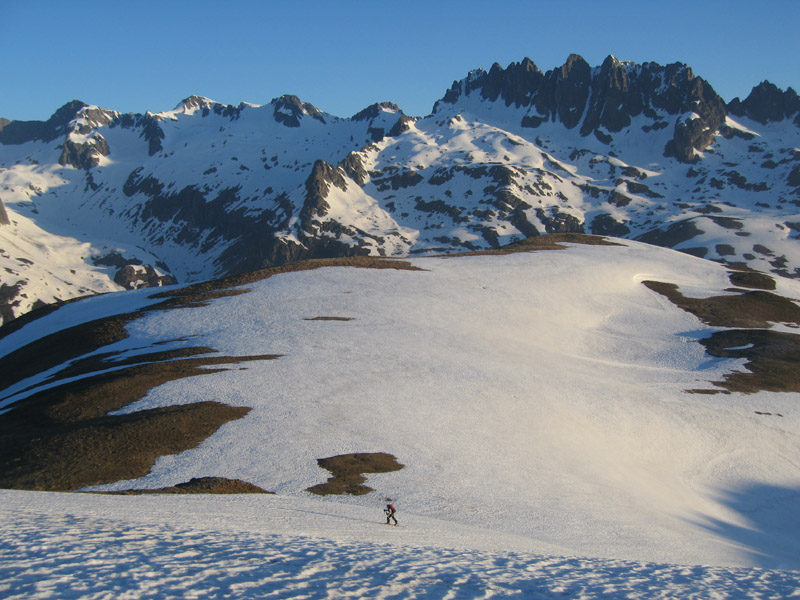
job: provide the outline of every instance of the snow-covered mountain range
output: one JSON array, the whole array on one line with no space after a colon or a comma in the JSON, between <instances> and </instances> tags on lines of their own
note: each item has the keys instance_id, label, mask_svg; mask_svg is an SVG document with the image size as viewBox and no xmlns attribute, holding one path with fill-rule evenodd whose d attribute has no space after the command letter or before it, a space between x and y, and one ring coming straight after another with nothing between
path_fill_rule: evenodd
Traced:
<instances>
[{"instance_id":1,"label":"snow-covered mountain range","mask_svg":"<svg viewBox=\"0 0 800 600\"><path fill-rule=\"evenodd\" d=\"M6 322L40 304L95 293L174 282L185 283L306 258L358 255L405 256L489 248L545 232L582 232L631 238L790 277L800 276L800 98L763 81L747 98L726 103L686 65L632 64L610 56L597 68L573 54L562 67L543 72L530 60L475 71L453 84L427 117L409 117L392 103L374 104L348 119L330 115L293 96L282 96L265 105L224 105L193 95L168 112L124 114L73 100L44 122L0 121L0 316Z\"/></svg>"}]
</instances>

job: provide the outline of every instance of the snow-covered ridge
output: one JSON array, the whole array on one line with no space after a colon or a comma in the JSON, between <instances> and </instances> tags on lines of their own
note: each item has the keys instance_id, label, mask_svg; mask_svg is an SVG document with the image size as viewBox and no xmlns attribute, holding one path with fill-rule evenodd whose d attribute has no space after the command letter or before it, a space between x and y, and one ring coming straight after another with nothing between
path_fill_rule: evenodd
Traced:
<instances>
[{"instance_id":1,"label":"snow-covered ridge","mask_svg":"<svg viewBox=\"0 0 800 600\"><path fill-rule=\"evenodd\" d=\"M189 96L170 111L124 114L74 101L61 108L46 122L10 122L0 129L0 200L10 223L0 226L4 323L40 304L88 293L119 289L114 277L126 265L144 265L183 283L316 256L425 254L489 248L535 234L574 231L641 239L722 261L793 277L800 273L798 191L800 187L800 104L794 92L761 83L747 99L726 104L685 65L634 64L611 57L595 68L574 54L562 67L544 72L530 60L474 71L453 86L425 118L411 118L390 102L375 104L349 118L335 117L290 94L263 104L224 105L206 97ZM320 161L342 171L346 188L317 185L314 165ZM73 257L53 271L43 264L52 243ZM323 220L311 216L323 202L338 207ZM338 196L333 200L308 191L323 186Z\"/></svg>"}]
</instances>

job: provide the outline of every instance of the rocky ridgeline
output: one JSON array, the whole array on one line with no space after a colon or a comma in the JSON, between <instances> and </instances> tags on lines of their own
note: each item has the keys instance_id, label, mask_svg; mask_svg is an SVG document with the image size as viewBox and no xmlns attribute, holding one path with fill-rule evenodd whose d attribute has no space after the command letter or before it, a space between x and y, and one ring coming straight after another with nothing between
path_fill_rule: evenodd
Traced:
<instances>
[{"instance_id":1,"label":"rocky ridgeline","mask_svg":"<svg viewBox=\"0 0 800 600\"><path fill-rule=\"evenodd\" d=\"M491 248L537 234L575 232L633 238L724 262L800 277L800 100L795 92L762 82L744 99L727 103L685 64L627 63L610 56L597 68L574 54L560 67L544 72L530 60L475 71L453 84L425 118L410 117L392 102L375 103L347 119L333 116L289 94L264 105L224 105L200 96L189 96L170 112L124 114L72 100L46 121L0 121L0 218L3 318L7 321L37 305L92 292L192 281L310 258L361 255L399 256ZM15 214L58 237L60 250L72 244L77 263L52 266L33 251L49 252L42 235L31 233Z\"/></svg>"}]
</instances>

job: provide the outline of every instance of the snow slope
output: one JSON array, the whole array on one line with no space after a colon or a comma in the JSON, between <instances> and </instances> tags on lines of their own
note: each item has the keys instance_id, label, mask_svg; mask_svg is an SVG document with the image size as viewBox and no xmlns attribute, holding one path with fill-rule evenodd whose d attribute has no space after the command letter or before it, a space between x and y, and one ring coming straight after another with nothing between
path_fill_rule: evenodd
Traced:
<instances>
[{"instance_id":1,"label":"snow slope","mask_svg":"<svg viewBox=\"0 0 800 600\"><path fill-rule=\"evenodd\" d=\"M281 354L279 358L161 384L121 413L212 399L252 411L225 425L195 449L158 459L147 476L93 489L163 488L205 475L241 479L278 493L278 499L107 499L98 497L3 493L10 503L22 503L31 511L27 527L50 530L54 547L59 534L58 514L81 514L75 534L89 546L116 550L105 533L117 525L91 525L94 515L155 521L144 530L202 537L203 518L186 511L208 511L211 532L245 514L271 515L270 506L356 518L333 531L305 520L279 530L269 552L312 552L303 535L324 537L323 564L341 564L337 548L373 556L387 532L363 533L364 522L380 517L381 503L391 497L410 527L390 532L411 538L411 546L431 544L480 551L476 559L437 550L421 560L415 552L396 548L392 555L420 573L438 560L465 578L465 597L495 585L495 577L526 589L520 575L491 570L491 560L549 578L552 568L564 578L564 589L582 586L595 597L597 586L609 586L619 597L658 597L621 574L633 568L645 580L667 581L665 597L715 589L721 597L738 597L750 592L786 598L796 575L729 568L800 569L798 393L688 394L685 390L715 390L711 382L742 368L743 360L711 358L696 341L716 331L641 284L646 279L678 284L692 298L731 293L727 270L719 264L629 240L617 246L570 245L566 250L412 259L417 271L334 267L281 274L247 285L248 293L211 300L204 306L149 312L127 324L129 337L96 352L122 352L125 356L201 344L226 355ZM312 499L306 489L327 480L318 458L355 452L391 452L404 469L370 476L367 496ZM0 340L1 355L66 324L155 302L144 290L69 304ZM6 389L2 409L36 390L47 372ZM800 300L800 282L777 278L777 294ZM243 534L232 544L267 552L264 540ZM252 516L242 528L275 533L273 520L254 526ZM300 586L312 572L297 564L289 570ZM19 570L38 557L36 544L16 563ZM733 578L734 592L723 596L720 578ZM725 569L667 567L665 564L714 565ZM6 520L3 538L7 548L15 534ZM184 556L166 546L168 566ZM577 560L545 559L532 555L585 557ZM126 548L133 529L113 543ZM775 323L772 328L789 333L794 329Z\"/></svg>"},{"instance_id":2,"label":"snow slope","mask_svg":"<svg viewBox=\"0 0 800 600\"><path fill-rule=\"evenodd\" d=\"M0 491L0 594L7 600L57 598L137 599L162 598L391 598L442 599L446 598L627 599L677 598L686 599L784 599L800 597L800 572L756 569L676 565L543 554L544 547L519 537L401 512L402 528L378 524L379 507L367 508L312 499L256 496L144 497L101 497L87 495Z\"/></svg>"}]
</instances>

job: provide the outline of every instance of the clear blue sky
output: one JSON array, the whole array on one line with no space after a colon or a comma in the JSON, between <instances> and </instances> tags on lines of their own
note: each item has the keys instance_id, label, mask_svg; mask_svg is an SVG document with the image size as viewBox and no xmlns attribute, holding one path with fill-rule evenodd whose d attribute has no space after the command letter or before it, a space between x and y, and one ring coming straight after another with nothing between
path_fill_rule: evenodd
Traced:
<instances>
[{"instance_id":1,"label":"clear blue sky","mask_svg":"<svg viewBox=\"0 0 800 600\"><path fill-rule=\"evenodd\" d=\"M560 66L571 52L581 54L591 65L599 65L608 54L636 62L685 62L727 101L736 96L745 97L762 79L800 91L800 0L563 0L401 1L357 0L283 2L234 0L159 1L3 0L0 6L0 116L19 120L46 119L60 106L73 98L123 112L166 111L191 94L200 94L224 103L265 103L282 94L293 94L327 112L346 118L375 101L394 101L408 114L425 116L454 80L464 77L471 69L530 58L544 71Z\"/></svg>"}]
</instances>

